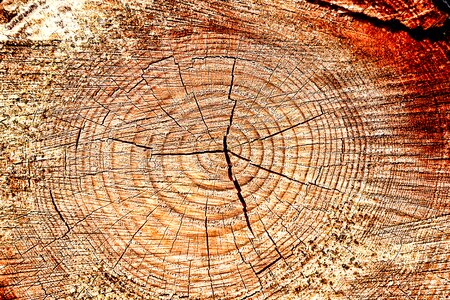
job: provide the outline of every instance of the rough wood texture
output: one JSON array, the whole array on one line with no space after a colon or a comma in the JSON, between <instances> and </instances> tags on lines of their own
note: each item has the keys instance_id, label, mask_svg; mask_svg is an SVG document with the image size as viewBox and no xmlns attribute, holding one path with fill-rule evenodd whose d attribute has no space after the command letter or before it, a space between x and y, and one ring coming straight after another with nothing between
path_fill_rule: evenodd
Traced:
<instances>
[{"instance_id":1,"label":"rough wood texture","mask_svg":"<svg viewBox=\"0 0 450 300\"><path fill-rule=\"evenodd\" d=\"M350 13L367 2L335 2L331 5L298 1L132 1L4 1L0 5L1 38L0 55L0 166L1 176L0 229L0 299L141 299L215 298L224 299L446 299L450 290L450 99L450 45L443 10L424 0L410 7L396 1L386 14L400 16L431 16L425 20L406 17L398 22L413 22L400 28L385 22L384 12L368 15ZM420 34L407 28L423 27ZM337 5L350 9L344 13Z\"/></svg>"},{"instance_id":2,"label":"rough wood texture","mask_svg":"<svg viewBox=\"0 0 450 300\"><path fill-rule=\"evenodd\" d=\"M440 27L444 25L448 18L446 11L450 11L450 3L446 0L423 0L419 1L389 0L310 0L319 4L327 3L335 6L334 8L347 10L351 12L369 17L381 21L396 21L410 29L416 29L418 28L426 30L435 27Z\"/></svg>"}]
</instances>

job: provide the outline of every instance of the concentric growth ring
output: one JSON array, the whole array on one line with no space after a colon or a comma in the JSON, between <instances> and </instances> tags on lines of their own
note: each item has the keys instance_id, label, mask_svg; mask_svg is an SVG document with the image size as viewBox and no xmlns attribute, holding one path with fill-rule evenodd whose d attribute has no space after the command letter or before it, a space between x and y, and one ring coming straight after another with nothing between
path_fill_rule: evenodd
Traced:
<instances>
[{"instance_id":1,"label":"concentric growth ring","mask_svg":"<svg viewBox=\"0 0 450 300\"><path fill-rule=\"evenodd\" d=\"M289 47L254 44L248 40L226 36L198 36L179 40L169 49L144 57L133 57L127 61L113 59L100 62L94 68L91 85L82 89L74 101L68 101L58 118L64 133L45 141L43 148L50 149L57 143L67 145L64 162L60 167L70 176L45 183L44 193L50 190L55 203L72 232L97 232L86 237L99 256L115 272L124 273L156 294L173 290L180 295L235 297L257 292L277 274L276 269L291 270L298 268L292 258L294 249L306 241L315 241L325 238L319 232L327 232L320 207L341 197L346 191L340 189L341 179L354 175L333 173L332 165L341 157L339 139L358 133L348 132L342 124L346 114L354 112L330 94L327 79L319 76L327 70L324 66L304 53L289 51ZM355 144L354 154L361 153L361 145Z\"/></svg>"}]
</instances>

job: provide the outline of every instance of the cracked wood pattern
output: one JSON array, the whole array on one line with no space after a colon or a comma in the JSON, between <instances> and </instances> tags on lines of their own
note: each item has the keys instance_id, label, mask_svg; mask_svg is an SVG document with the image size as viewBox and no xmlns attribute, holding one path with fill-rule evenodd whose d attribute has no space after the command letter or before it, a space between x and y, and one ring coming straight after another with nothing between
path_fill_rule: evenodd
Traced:
<instances>
[{"instance_id":1,"label":"cracked wood pattern","mask_svg":"<svg viewBox=\"0 0 450 300\"><path fill-rule=\"evenodd\" d=\"M0 51L0 151L1 190L0 215L0 299L446 299L450 291L450 128L450 47L444 2L416 1L414 7L392 1L388 13L404 25L386 22L382 11L353 9L360 6L383 7L388 1L329 1L156 1L22 1L0 2L1 42ZM410 15L426 15L427 23L416 23Z\"/></svg>"},{"instance_id":2,"label":"cracked wood pattern","mask_svg":"<svg viewBox=\"0 0 450 300\"><path fill-rule=\"evenodd\" d=\"M426 0L418 1L386 0L308 0L314 3L323 4L332 4L336 9L345 10L383 22L397 22L410 29L422 29L427 30L431 28L444 26L447 21L448 17L447 13L450 9L450 2L447 0Z\"/></svg>"}]
</instances>

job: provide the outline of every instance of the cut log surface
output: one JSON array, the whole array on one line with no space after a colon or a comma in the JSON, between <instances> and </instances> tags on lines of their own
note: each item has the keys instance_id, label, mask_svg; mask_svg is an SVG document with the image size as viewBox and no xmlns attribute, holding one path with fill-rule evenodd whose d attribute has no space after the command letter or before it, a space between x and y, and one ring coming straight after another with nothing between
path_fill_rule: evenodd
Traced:
<instances>
[{"instance_id":1,"label":"cut log surface","mask_svg":"<svg viewBox=\"0 0 450 300\"><path fill-rule=\"evenodd\" d=\"M414 7L398 2L362 1L219 1L71 1L64 4L60 1L3 1L0 5L0 127L0 170L1 180L0 225L0 299L446 299L450 293L450 45L445 2L415 1ZM356 9L363 6L380 7L389 5L389 19L381 11ZM405 27L393 27L387 20L396 19Z\"/></svg>"}]
</instances>

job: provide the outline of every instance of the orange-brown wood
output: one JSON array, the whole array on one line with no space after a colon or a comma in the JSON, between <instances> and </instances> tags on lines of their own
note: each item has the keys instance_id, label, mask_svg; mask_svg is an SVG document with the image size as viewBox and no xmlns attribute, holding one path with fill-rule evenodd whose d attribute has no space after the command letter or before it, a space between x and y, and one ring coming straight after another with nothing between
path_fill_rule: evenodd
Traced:
<instances>
[{"instance_id":1,"label":"orange-brown wood","mask_svg":"<svg viewBox=\"0 0 450 300\"><path fill-rule=\"evenodd\" d=\"M449 136L450 52L445 9L428 1L417 1L411 7L399 2L316 2L294 1L85 1L66 2L3 1L4 14L13 18L1 20L0 73L0 186L0 299L173 299L181 298L206 299L445 299L449 293L450 140Z\"/></svg>"}]
</instances>

